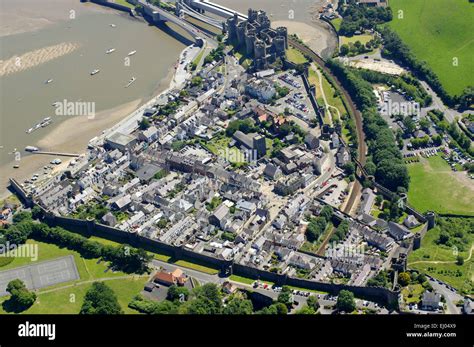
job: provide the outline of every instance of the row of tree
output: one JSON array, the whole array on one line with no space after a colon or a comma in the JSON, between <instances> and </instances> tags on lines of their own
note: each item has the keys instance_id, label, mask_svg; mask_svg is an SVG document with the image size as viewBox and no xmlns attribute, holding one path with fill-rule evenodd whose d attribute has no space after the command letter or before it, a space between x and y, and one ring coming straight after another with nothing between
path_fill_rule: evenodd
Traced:
<instances>
[{"instance_id":1,"label":"row of tree","mask_svg":"<svg viewBox=\"0 0 474 347\"><path fill-rule=\"evenodd\" d=\"M363 125L370 156L367 161L366 168L369 174L373 174L378 182L390 190L395 191L402 189L406 191L409 185L409 174L394 137L387 123L377 112L375 94L374 96L372 85L351 69L334 60L327 60L327 65L349 93L363 116Z\"/></svg>"},{"instance_id":2,"label":"row of tree","mask_svg":"<svg viewBox=\"0 0 474 347\"><path fill-rule=\"evenodd\" d=\"M108 245L104 245L96 241L92 241L81 235L71 232L59 227L49 227L47 224L33 221L30 214L24 212L20 215L21 220L15 223L3 231L3 241L11 244L20 245L24 243L29 238L56 244L78 252L85 257L90 258L102 258L107 261L111 261L112 266L122 271L129 273L144 273L148 271L148 264L151 259L153 257L142 249L138 249L125 245L116 246Z\"/></svg>"}]
</instances>

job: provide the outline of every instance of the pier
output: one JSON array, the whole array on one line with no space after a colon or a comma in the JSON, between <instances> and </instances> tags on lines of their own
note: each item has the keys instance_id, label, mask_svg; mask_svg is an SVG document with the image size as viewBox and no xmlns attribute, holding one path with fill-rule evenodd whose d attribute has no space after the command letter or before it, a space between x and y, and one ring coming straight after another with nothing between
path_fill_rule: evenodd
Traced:
<instances>
[{"instance_id":1,"label":"pier","mask_svg":"<svg viewBox=\"0 0 474 347\"><path fill-rule=\"evenodd\" d=\"M81 155L79 154L73 153L59 152L41 151L35 151L30 153L36 154L51 155L56 156L73 157L78 157Z\"/></svg>"}]
</instances>

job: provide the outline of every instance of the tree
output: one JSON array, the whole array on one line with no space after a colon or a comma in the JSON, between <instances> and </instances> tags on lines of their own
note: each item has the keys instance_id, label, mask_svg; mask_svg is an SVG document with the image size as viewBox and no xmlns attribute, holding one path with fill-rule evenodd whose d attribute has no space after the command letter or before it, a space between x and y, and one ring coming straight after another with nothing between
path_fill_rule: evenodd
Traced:
<instances>
[{"instance_id":1,"label":"tree","mask_svg":"<svg viewBox=\"0 0 474 347\"><path fill-rule=\"evenodd\" d=\"M189 296L189 290L185 287L179 287L175 285L173 285L168 288L167 295L167 300L172 301L178 300L181 301L187 300Z\"/></svg>"},{"instance_id":2,"label":"tree","mask_svg":"<svg viewBox=\"0 0 474 347\"><path fill-rule=\"evenodd\" d=\"M316 312L313 308L308 305L304 305L304 306L300 308L300 309L295 312L295 314L302 315L309 315L316 314Z\"/></svg>"},{"instance_id":3,"label":"tree","mask_svg":"<svg viewBox=\"0 0 474 347\"><path fill-rule=\"evenodd\" d=\"M80 311L80 314L122 314L123 312L115 294L111 288L107 286L104 282L94 282L85 295L83 304Z\"/></svg>"},{"instance_id":4,"label":"tree","mask_svg":"<svg viewBox=\"0 0 474 347\"><path fill-rule=\"evenodd\" d=\"M140 130L145 130L149 128L150 126L150 121L147 119L149 118L143 117L139 123L139 126Z\"/></svg>"},{"instance_id":5,"label":"tree","mask_svg":"<svg viewBox=\"0 0 474 347\"><path fill-rule=\"evenodd\" d=\"M308 307L312 308L315 312L319 309L320 306L317 297L314 295L312 295L308 297L307 302Z\"/></svg>"},{"instance_id":6,"label":"tree","mask_svg":"<svg viewBox=\"0 0 474 347\"><path fill-rule=\"evenodd\" d=\"M36 299L36 295L34 292L30 292L26 287L23 281L16 279L9 282L7 286L6 291L11 294L11 296L7 303L6 301L4 306L10 306L13 311L17 312L25 310L30 307L34 303Z\"/></svg>"},{"instance_id":7,"label":"tree","mask_svg":"<svg viewBox=\"0 0 474 347\"><path fill-rule=\"evenodd\" d=\"M24 211L18 211L20 212L16 212L13 216L13 222L15 223L19 223L26 220L30 220L32 219L32 215L30 212Z\"/></svg>"},{"instance_id":8,"label":"tree","mask_svg":"<svg viewBox=\"0 0 474 347\"><path fill-rule=\"evenodd\" d=\"M290 288L287 286L283 286L281 291L278 296L277 301L287 306L287 308L290 308L292 305L293 297L291 288Z\"/></svg>"},{"instance_id":9,"label":"tree","mask_svg":"<svg viewBox=\"0 0 474 347\"><path fill-rule=\"evenodd\" d=\"M349 162L345 164L343 168L345 172L347 175L351 175L355 173L355 164L353 162Z\"/></svg>"},{"instance_id":10,"label":"tree","mask_svg":"<svg viewBox=\"0 0 474 347\"><path fill-rule=\"evenodd\" d=\"M355 310L356 306L354 295L351 291L345 290L341 290L339 293L336 304L336 308L340 311L346 312L349 313Z\"/></svg>"},{"instance_id":11,"label":"tree","mask_svg":"<svg viewBox=\"0 0 474 347\"><path fill-rule=\"evenodd\" d=\"M192 314L220 314L222 309L222 296L219 288L216 284L212 283L207 283L200 287L195 288L194 291L195 299L191 300L187 308L187 313Z\"/></svg>"},{"instance_id":12,"label":"tree","mask_svg":"<svg viewBox=\"0 0 474 347\"><path fill-rule=\"evenodd\" d=\"M251 301L247 299L243 299L235 296L230 300L228 301L226 305L223 309L222 312L223 314L234 315L248 315L253 313L253 305Z\"/></svg>"},{"instance_id":13,"label":"tree","mask_svg":"<svg viewBox=\"0 0 474 347\"><path fill-rule=\"evenodd\" d=\"M407 286L410 282L411 278L409 273L405 272L403 272L399 274L398 278L398 282L399 282L401 286Z\"/></svg>"},{"instance_id":14,"label":"tree","mask_svg":"<svg viewBox=\"0 0 474 347\"><path fill-rule=\"evenodd\" d=\"M268 307L266 307L255 313L259 314L268 315L284 315L288 314L288 309L286 305L282 303L277 303L273 304Z\"/></svg>"},{"instance_id":15,"label":"tree","mask_svg":"<svg viewBox=\"0 0 474 347\"><path fill-rule=\"evenodd\" d=\"M327 205L326 205L321 209L320 213L320 217L323 217L327 223L328 222L331 220L331 219L334 212L333 208L331 206Z\"/></svg>"},{"instance_id":16,"label":"tree","mask_svg":"<svg viewBox=\"0 0 474 347\"><path fill-rule=\"evenodd\" d=\"M341 44L340 51L340 55L344 56L348 54L350 50L348 45L347 44L343 44L342 46Z\"/></svg>"},{"instance_id":17,"label":"tree","mask_svg":"<svg viewBox=\"0 0 474 347\"><path fill-rule=\"evenodd\" d=\"M458 255L457 257L456 264L461 266L462 265L464 264L464 258L462 256Z\"/></svg>"}]
</instances>

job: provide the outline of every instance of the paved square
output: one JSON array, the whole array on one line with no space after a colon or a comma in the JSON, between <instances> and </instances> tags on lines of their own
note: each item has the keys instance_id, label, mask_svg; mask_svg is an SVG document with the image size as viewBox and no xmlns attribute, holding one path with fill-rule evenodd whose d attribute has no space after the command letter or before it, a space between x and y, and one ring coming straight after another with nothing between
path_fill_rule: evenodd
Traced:
<instances>
[{"instance_id":1,"label":"paved square","mask_svg":"<svg viewBox=\"0 0 474 347\"><path fill-rule=\"evenodd\" d=\"M37 289L53 285L64 282L80 279L73 255L63 257L42 262L37 264L24 266L16 268L10 270L0 271L0 296L7 295L6 287L11 280L18 279L22 280L28 289Z\"/></svg>"}]
</instances>

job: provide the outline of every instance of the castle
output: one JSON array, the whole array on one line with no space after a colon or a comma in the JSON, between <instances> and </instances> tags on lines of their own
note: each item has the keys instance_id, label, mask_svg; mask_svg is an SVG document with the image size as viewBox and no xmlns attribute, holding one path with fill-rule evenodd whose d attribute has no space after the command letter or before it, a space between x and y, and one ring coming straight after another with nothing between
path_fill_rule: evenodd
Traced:
<instances>
[{"instance_id":1,"label":"castle","mask_svg":"<svg viewBox=\"0 0 474 347\"><path fill-rule=\"evenodd\" d=\"M239 46L244 47L247 55L254 60L254 66L257 71L266 69L279 58L285 58L285 51L288 47L288 37L287 28L281 26L274 30L270 26L270 20L264 11L257 11L249 8L248 13L248 19L244 21L239 21L237 14L227 20L226 27L228 32L228 36L231 42L235 42Z\"/></svg>"}]
</instances>

